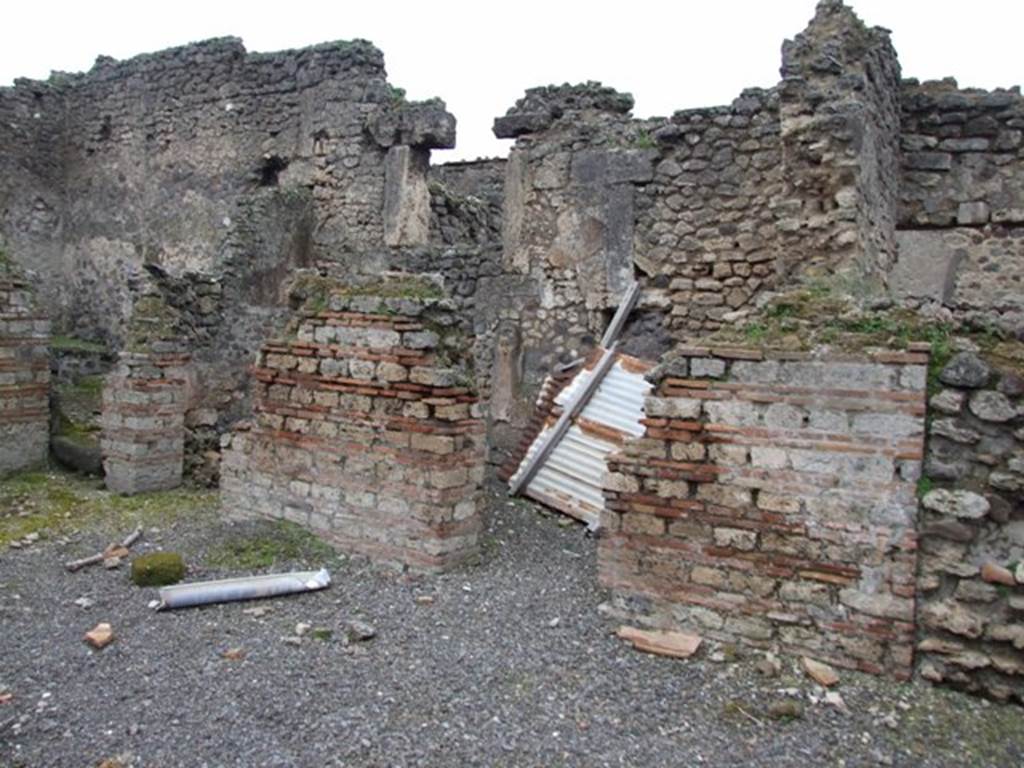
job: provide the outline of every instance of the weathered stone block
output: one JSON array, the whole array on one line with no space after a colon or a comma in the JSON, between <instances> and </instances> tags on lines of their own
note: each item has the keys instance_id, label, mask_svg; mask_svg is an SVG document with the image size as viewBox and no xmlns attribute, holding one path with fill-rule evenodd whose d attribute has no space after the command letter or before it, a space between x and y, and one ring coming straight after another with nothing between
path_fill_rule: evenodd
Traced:
<instances>
[{"instance_id":1,"label":"weathered stone block","mask_svg":"<svg viewBox=\"0 0 1024 768\"><path fill-rule=\"evenodd\" d=\"M757 541L757 533L746 529L726 528L714 528L714 540L717 546L730 547L744 551L749 551L755 548Z\"/></svg>"},{"instance_id":2,"label":"weathered stone block","mask_svg":"<svg viewBox=\"0 0 1024 768\"><path fill-rule=\"evenodd\" d=\"M984 390L973 393L968 404L969 409L975 416L986 421L1001 423L1009 421L1018 415L1018 410L1010 400L1003 393L990 390Z\"/></svg>"},{"instance_id":3,"label":"weathered stone block","mask_svg":"<svg viewBox=\"0 0 1024 768\"><path fill-rule=\"evenodd\" d=\"M922 506L937 513L964 519L979 519L986 516L990 509L990 502L984 497L971 491L959 490L935 489L927 493L922 499Z\"/></svg>"},{"instance_id":4,"label":"weathered stone block","mask_svg":"<svg viewBox=\"0 0 1024 768\"><path fill-rule=\"evenodd\" d=\"M695 378L719 378L724 375L726 368L725 361L717 358L701 358L693 358L690 362L691 375Z\"/></svg>"},{"instance_id":5,"label":"weathered stone block","mask_svg":"<svg viewBox=\"0 0 1024 768\"><path fill-rule=\"evenodd\" d=\"M957 223L961 225L978 225L987 223L990 217L991 212L988 204L983 201L970 202L960 203L957 214Z\"/></svg>"},{"instance_id":6,"label":"weathered stone block","mask_svg":"<svg viewBox=\"0 0 1024 768\"><path fill-rule=\"evenodd\" d=\"M700 417L703 406L703 401L695 399L678 397L667 398L657 397L647 397L645 401L645 412L648 417L661 417L679 419L694 419Z\"/></svg>"},{"instance_id":7,"label":"weathered stone block","mask_svg":"<svg viewBox=\"0 0 1024 768\"><path fill-rule=\"evenodd\" d=\"M390 246L412 246L426 244L429 238L430 196L427 180L429 165L429 151L412 149L408 146L395 146L388 150L385 165L385 190L383 214L385 243Z\"/></svg>"}]
</instances>

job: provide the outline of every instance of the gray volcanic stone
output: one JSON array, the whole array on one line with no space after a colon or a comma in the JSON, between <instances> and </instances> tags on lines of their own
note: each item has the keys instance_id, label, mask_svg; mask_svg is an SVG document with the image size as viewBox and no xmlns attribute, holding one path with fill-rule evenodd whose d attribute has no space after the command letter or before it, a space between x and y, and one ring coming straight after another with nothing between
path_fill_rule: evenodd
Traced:
<instances>
[{"instance_id":1,"label":"gray volcanic stone","mask_svg":"<svg viewBox=\"0 0 1024 768\"><path fill-rule=\"evenodd\" d=\"M1010 400L1000 392L990 391L983 391L973 394L969 402L969 409L974 415L983 420L1000 423L1009 421L1017 415L1017 410Z\"/></svg>"},{"instance_id":2,"label":"gray volcanic stone","mask_svg":"<svg viewBox=\"0 0 1024 768\"><path fill-rule=\"evenodd\" d=\"M397 145L407 145L415 147L445 149L455 147L456 119L447 110L444 102L440 98L427 101L401 104L398 108L381 114L375 117L368 127L376 142L383 147L389 147Z\"/></svg>"},{"instance_id":3,"label":"gray volcanic stone","mask_svg":"<svg viewBox=\"0 0 1024 768\"><path fill-rule=\"evenodd\" d=\"M941 436L958 443L967 444L977 443L981 439L981 435L977 432L969 428L960 426L955 419L949 418L945 418L934 421L931 428L931 434Z\"/></svg>"},{"instance_id":4,"label":"gray volcanic stone","mask_svg":"<svg viewBox=\"0 0 1024 768\"><path fill-rule=\"evenodd\" d=\"M1004 394L1011 397L1019 397L1024 395L1024 377L1013 373L1005 373L999 381L998 390Z\"/></svg>"},{"instance_id":5,"label":"gray volcanic stone","mask_svg":"<svg viewBox=\"0 0 1024 768\"><path fill-rule=\"evenodd\" d=\"M956 390L948 389L944 389L930 399L929 404L932 408L943 413L953 415L958 414L962 410L965 398L964 393Z\"/></svg>"},{"instance_id":6,"label":"gray volcanic stone","mask_svg":"<svg viewBox=\"0 0 1024 768\"><path fill-rule=\"evenodd\" d=\"M927 493L922 500L922 504L925 508L938 513L966 519L980 519L989 513L990 505L986 498L974 492L963 490L936 489Z\"/></svg>"},{"instance_id":7,"label":"gray volcanic stone","mask_svg":"<svg viewBox=\"0 0 1024 768\"><path fill-rule=\"evenodd\" d=\"M954 356L942 370L939 377L942 382L949 385L975 388L983 386L986 382L991 372L990 367L976 354L969 352L963 352Z\"/></svg>"},{"instance_id":8,"label":"gray volcanic stone","mask_svg":"<svg viewBox=\"0 0 1024 768\"><path fill-rule=\"evenodd\" d=\"M961 203L958 209L957 220L960 225L968 225L983 224L987 222L990 216L990 209L987 203L981 201L973 202Z\"/></svg>"},{"instance_id":9,"label":"gray volcanic stone","mask_svg":"<svg viewBox=\"0 0 1024 768\"><path fill-rule=\"evenodd\" d=\"M88 442L74 439L61 435L51 437L50 448L55 458L62 464L72 469L88 474L99 475L103 473L101 451L98 441Z\"/></svg>"},{"instance_id":10,"label":"gray volcanic stone","mask_svg":"<svg viewBox=\"0 0 1024 768\"><path fill-rule=\"evenodd\" d=\"M528 89L523 97L504 116L494 119L493 133L499 138L514 138L523 134L539 132L547 128L556 120L570 112L596 111L614 114L627 114L633 107L633 97L629 94L619 92L594 82L575 85L550 86Z\"/></svg>"}]
</instances>

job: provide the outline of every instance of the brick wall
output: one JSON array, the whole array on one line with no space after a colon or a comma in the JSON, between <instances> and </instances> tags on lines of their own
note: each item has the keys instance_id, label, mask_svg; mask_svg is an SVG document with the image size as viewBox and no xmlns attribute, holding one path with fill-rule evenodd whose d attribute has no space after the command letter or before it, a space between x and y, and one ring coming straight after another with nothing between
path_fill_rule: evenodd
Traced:
<instances>
[{"instance_id":1,"label":"brick wall","mask_svg":"<svg viewBox=\"0 0 1024 768\"><path fill-rule=\"evenodd\" d=\"M224 506L232 514L284 518L314 529L341 548L417 569L442 569L477 552L484 460L484 432L470 367L463 362L472 345L457 328L454 303L447 300L334 295L326 308L303 316L292 338L264 345L255 368L254 420L225 438L221 483Z\"/></svg>"},{"instance_id":2,"label":"brick wall","mask_svg":"<svg viewBox=\"0 0 1024 768\"><path fill-rule=\"evenodd\" d=\"M22 469L45 461L48 453L49 437L49 381L50 377L48 348L50 333L50 322L36 308L29 284L21 277L5 270L0 251L0 473Z\"/></svg>"},{"instance_id":3,"label":"brick wall","mask_svg":"<svg viewBox=\"0 0 1024 768\"><path fill-rule=\"evenodd\" d=\"M185 369L190 357L174 350L122 353L114 370L106 377L103 390L101 425L101 448L107 488L115 492L129 494L174 488L181 484L184 452L184 419L188 389Z\"/></svg>"},{"instance_id":4,"label":"brick wall","mask_svg":"<svg viewBox=\"0 0 1024 768\"><path fill-rule=\"evenodd\" d=\"M917 551L915 487L922 462L927 356L914 353L883 353L851 359L788 353L776 356L756 350L689 349L652 372L656 394L647 399L647 433L612 458L606 492L608 510L598 556L601 583L613 590L613 609L627 619L656 626L694 630L710 638L826 660L840 666L908 678L912 670Z\"/></svg>"}]
</instances>

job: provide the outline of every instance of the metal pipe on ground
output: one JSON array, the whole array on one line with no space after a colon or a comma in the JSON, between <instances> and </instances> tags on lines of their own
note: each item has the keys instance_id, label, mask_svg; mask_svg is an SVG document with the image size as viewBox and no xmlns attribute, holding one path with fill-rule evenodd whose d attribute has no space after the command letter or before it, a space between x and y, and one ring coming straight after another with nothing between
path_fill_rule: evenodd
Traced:
<instances>
[{"instance_id":1,"label":"metal pipe on ground","mask_svg":"<svg viewBox=\"0 0 1024 768\"><path fill-rule=\"evenodd\" d=\"M158 610L190 607L207 604L265 598L323 589L330 585L330 573L325 569L320 570L235 578L170 586L159 589L160 604Z\"/></svg>"}]
</instances>

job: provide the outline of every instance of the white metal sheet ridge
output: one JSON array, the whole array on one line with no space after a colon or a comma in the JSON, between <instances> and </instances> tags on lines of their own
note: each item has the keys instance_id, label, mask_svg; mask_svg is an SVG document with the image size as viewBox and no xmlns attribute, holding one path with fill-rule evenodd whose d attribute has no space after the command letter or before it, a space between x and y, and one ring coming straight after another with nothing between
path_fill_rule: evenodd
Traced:
<instances>
[{"instance_id":1,"label":"white metal sheet ridge","mask_svg":"<svg viewBox=\"0 0 1024 768\"><path fill-rule=\"evenodd\" d=\"M607 457L620 447L613 439L601 436L600 431L606 430L626 438L642 436L645 430L643 424L645 398L652 388L642 373L650 366L646 362L617 354L589 400L531 478L524 491L526 495L586 522L594 529L598 526L604 503L603 487L607 473ZM576 393L586 389L596 370L582 369L555 399L556 408L572 402ZM521 474L552 429L548 426L531 444L517 473ZM593 425L600 430L581 428L581 421Z\"/></svg>"}]
</instances>

